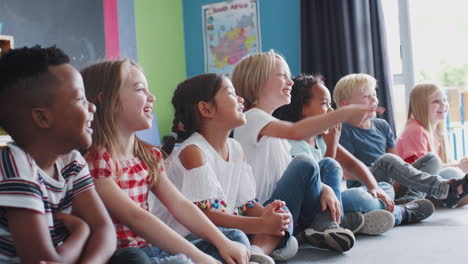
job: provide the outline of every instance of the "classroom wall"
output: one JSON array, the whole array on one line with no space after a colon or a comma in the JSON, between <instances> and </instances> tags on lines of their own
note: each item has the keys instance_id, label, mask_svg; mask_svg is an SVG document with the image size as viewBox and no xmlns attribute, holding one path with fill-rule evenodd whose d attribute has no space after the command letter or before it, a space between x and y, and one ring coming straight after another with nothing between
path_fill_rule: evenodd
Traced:
<instances>
[{"instance_id":1,"label":"classroom wall","mask_svg":"<svg viewBox=\"0 0 468 264\"><path fill-rule=\"evenodd\" d=\"M103 2L94 0L82 0L78 1L72 0L43 0L39 1L21 0L0 0L0 23L3 23L3 35L12 35L14 39L15 48L26 46L32 46L38 44L45 47L55 45L63 50L70 56L71 62L75 67L80 68L88 65L97 60L105 57L104 21L103 16Z\"/></svg>"},{"instance_id":2,"label":"classroom wall","mask_svg":"<svg viewBox=\"0 0 468 264\"><path fill-rule=\"evenodd\" d=\"M275 49L284 55L290 67L292 74L296 75L300 73L300 0L258 0L260 13L260 23L262 43L262 50L267 51L270 49ZM222 2L218 0L183 0L184 35L185 43L187 77L191 77L199 74L204 73L204 56L203 43L202 20L202 6L208 4Z\"/></svg>"},{"instance_id":3,"label":"classroom wall","mask_svg":"<svg viewBox=\"0 0 468 264\"><path fill-rule=\"evenodd\" d=\"M153 111L157 117L161 137L167 135L171 132L173 115L174 111L171 102L172 95L176 85L186 78L184 41L183 32L182 4L181 0L138 0L133 2L135 3L135 13L137 46L138 60L145 70L145 74L148 80L150 89L157 99L154 105Z\"/></svg>"}]
</instances>

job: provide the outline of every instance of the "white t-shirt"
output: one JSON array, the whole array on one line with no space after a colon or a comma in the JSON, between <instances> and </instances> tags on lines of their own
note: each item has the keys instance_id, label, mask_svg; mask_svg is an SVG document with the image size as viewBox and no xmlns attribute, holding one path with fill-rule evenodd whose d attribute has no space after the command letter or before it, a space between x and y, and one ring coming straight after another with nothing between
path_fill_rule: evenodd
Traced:
<instances>
[{"instance_id":1,"label":"white t-shirt","mask_svg":"<svg viewBox=\"0 0 468 264\"><path fill-rule=\"evenodd\" d=\"M56 169L59 173L57 180L48 176L36 163L32 157L12 142L7 147L3 148L0 152L0 263L19 263L20 260L16 253L14 241L8 228L8 219L5 212L4 207L10 207L30 210L44 215L54 246L60 245L68 236L68 232L62 223L53 220L53 213L58 212L70 214L72 211L72 204L74 197L81 193L90 189L94 188L93 182L86 162L78 151L73 151L68 154L61 156L55 163Z\"/></svg>"},{"instance_id":2,"label":"white t-shirt","mask_svg":"<svg viewBox=\"0 0 468 264\"><path fill-rule=\"evenodd\" d=\"M229 160L225 162L200 133L195 133L185 140L177 150L173 152L167 162L166 166L167 174L169 178L185 197L194 202L202 202L208 205L213 209L223 212L234 214L242 214L242 208L247 205L255 199L255 181L254 181L251 168L244 159L244 153L240 144L231 138L228 138ZM207 163L200 167L187 170L181 163L179 159L180 152L186 147L191 145L196 145L203 153ZM187 236L191 232L176 220L163 204L159 202L155 202L155 196L151 203L152 212L178 233L183 236Z\"/></svg>"},{"instance_id":3,"label":"white t-shirt","mask_svg":"<svg viewBox=\"0 0 468 264\"><path fill-rule=\"evenodd\" d=\"M277 121L278 119L260 109L254 108L244 112L248 123L234 130L234 137L242 146L245 152L247 161L252 167L253 172L256 184L257 197L260 203L263 203L270 198L278 180L280 179L292 159L289 151L291 147L286 139L277 138L264 136L258 140L260 131L268 124L273 121Z\"/></svg>"}]
</instances>

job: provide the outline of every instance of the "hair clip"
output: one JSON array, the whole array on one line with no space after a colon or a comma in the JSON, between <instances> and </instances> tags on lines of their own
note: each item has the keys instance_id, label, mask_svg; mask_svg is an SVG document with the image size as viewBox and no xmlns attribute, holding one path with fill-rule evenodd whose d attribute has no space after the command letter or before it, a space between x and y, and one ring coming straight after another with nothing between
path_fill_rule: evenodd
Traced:
<instances>
[{"instance_id":1,"label":"hair clip","mask_svg":"<svg viewBox=\"0 0 468 264\"><path fill-rule=\"evenodd\" d=\"M183 123L179 121L177 127L179 131L185 132L184 124Z\"/></svg>"}]
</instances>

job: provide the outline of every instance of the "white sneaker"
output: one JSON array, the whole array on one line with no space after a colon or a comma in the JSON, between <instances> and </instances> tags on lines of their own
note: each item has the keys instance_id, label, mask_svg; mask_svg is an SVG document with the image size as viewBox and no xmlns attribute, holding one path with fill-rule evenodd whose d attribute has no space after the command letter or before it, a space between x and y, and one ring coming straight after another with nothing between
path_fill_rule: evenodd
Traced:
<instances>
[{"instance_id":1,"label":"white sneaker","mask_svg":"<svg viewBox=\"0 0 468 264\"><path fill-rule=\"evenodd\" d=\"M395 221L393 214L388 211L384 210L375 210L364 214L364 225L358 232L358 234L377 235L381 234L393 228Z\"/></svg>"},{"instance_id":2,"label":"white sneaker","mask_svg":"<svg viewBox=\"0 0 468 264\"><path fill-rule=\"evenodd\" d=\"M274 250L270 255L275 261L279 261L282 262L292 258L297 254L298 250L298 243L297 239L293 236L290 236L290 237L285 247Z\"/></svg>"}]
</instances>

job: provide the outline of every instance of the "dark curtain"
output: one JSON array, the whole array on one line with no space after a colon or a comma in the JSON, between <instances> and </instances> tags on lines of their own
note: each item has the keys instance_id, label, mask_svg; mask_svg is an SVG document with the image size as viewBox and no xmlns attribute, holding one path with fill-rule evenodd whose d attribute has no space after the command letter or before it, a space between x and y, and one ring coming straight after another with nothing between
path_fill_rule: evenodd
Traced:
<instances>
[{"instance_id":1,"label":"dark curtain","mask_svg":"<svg viewBox=\"0 0 468 264\"><path fill-rule=\"evenodd\" d=\"M387 109L381 117L386 119L391 127L395 131L391 93L391 76L387 53L386 35L381 0L301 0L301 69L303 73L321 73L325 78L325 83L332 93L336 82L342 77L351 73L367 73L377 78L377 95L381 105Z\"/></svg>"}]
</instances>

